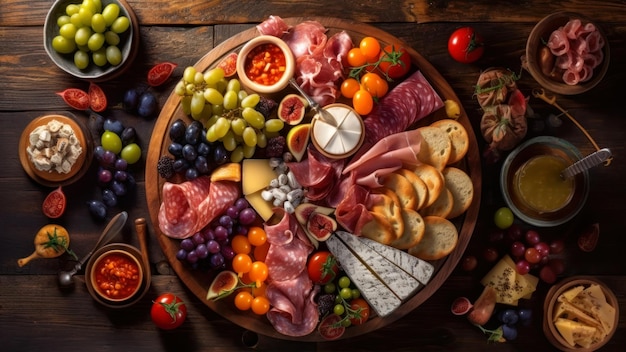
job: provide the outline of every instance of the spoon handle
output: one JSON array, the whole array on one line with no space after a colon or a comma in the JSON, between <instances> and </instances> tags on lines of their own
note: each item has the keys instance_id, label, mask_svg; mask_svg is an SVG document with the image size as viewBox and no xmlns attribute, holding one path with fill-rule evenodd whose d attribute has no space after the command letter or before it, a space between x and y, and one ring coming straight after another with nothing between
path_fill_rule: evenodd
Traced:
<instances>
[{"instance_id":1,"label":"spoon handle","mask_svg":"<svg viewBox=\"0 0 626 352\"><path fill-rule=\"evenodd\" d=\"M148 252L146 234L146 222L145 218L137 218L135 221L135 226L138 237L138 239L140 246L140 250L142 254L142 258L144 262L144 265L148 271L149 265Z\"/></svg>"},{"instance_id":2,"label":"spoon handle","mask_svg":"<svg viewBox=\"0 0 626 352\"><path fill-rule=\"evenodd\" d=\"M612 156L611 151L607 148L603 148L585 157L571 165L562 171L561 176L564 178L569 178L590 168L600 164L608 159Z\"/></svg>"}]
</instances>

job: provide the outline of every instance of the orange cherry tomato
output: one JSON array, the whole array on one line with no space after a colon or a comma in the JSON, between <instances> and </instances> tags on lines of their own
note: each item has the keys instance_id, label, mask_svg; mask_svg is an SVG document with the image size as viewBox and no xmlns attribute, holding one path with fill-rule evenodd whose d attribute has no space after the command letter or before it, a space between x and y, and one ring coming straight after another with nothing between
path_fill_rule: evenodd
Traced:
<instances>
[{"instance_id":1,"label":"orange cherry tomato","mask_svg":"<svg viewBox=\"0 0 626 352\"><path fill-rule=\"evenodd\" d=\"M374 102L372 96L366 89L361 89L355 93L353 97L353 107L357 113L363 116L368 114L372 111Z\"/></svg>"},{"instance_id":2,"label":"orange cherry tomato","mask_svg":"<svg viewBox=\"0 0 626 352\"><path fill-rule=\"evenodd\" d=\"M232 238L231 242L231 246L234 252L238 254L249 254L251 251L251 244L246 236L242 235L237 235Z\"/></svg>"},{"instance_id":3,"label":"orange cherry tomato","mask_svg":"<svg viewBox=\"0 0 626 352\"><path fill-rule=\"evenodd\" d=\"M266 256L268 252L270 246L269 242L267 242L262 245L254 247L253 254L254 258L259 261L265 261Z\"/></svg>"},{"instance_id":4,"label":"orange cherry tomato","mask_svg":"<svg viewBox=\"0 0 626 352\"><path fill-rule=\"evenodd\" d=\"M249 272L252 266L252 261L249 255L241 253L236 255L233 259L232 264L233 269L240 277L244 274Z\"/></svg>"},{"instance_id":5,"label":"orange cherry tomato","mask_svg":"<svg viewBox=\"0 0 626 352\"><path fill-rule=\"evenodd\" d=\"M254 297L251 303L251 308L254 313L258 315L262 315L268 312L270 308L270 303L268 299L266 297L262 296L257 296L259 297Z\"/></svg>"},{"instance_id":6,"label":"orange cherry tomato","mask_svg":"<svg viewBox=\"0 0 626 352\"><path fill-rule=\"evenodd\" d=\"M267 278L269 273L267 265L263 262L259 261L254 261L251 265L248 275L251 281L255 282L257 287L262 287L263 283Z\"/></svg>"},{"instance_id":7,"label":"orange cherry tomato","mask_svg":"<svg viewBox=\"0 0 626 352\"><path fill-rule=\"evenodd\" d=\"M376 73L368 72L361 77L361 84L373 97L380 98L387 94L389 88L386 80L382 78Z\"/></svg>"},{"instance_id":8,"label":"orange cherry tomato","mask_svg":"<svg viewBox=\"0 0 626 352\"><path fill-rule=\"evenodd\" d=\"M353 98L354 94L361 88L359 83L356 79L352 78L347 78L342 82L340 90L342 95L347 98Z\"/></svg>"},{"instance_id":9,"label":"orange cherry tomato","mask_svg":"<svg viewBox=\"0 0 626 352\"><path fill-rule=\"evenodd\" d=\"M236 296L234 300L234 303L237 309L244 311L248 310L251 308L252 302L254 298L252 295L249 291L240 291Z\"/></svg>"},{"instance_id":10,"label":"orange cherry tomato","mask_svg":"<svg viewBox=\"0 0 626 352\"><path fill-rule=\"evenodd\" d=\"M267 239L267 237L266 233L263 228L255 226L248 229L247 237L250 244L250 245L255 246L260 246L266 243Z\"/></svg>"},{"instance_id":11,"label":"orange cherry tomato","mask_svg":"<svg viewBox=\"0 0 626 352\"><path fill-rule=\"evenodd\" d=\"M359 47L355 47L350 50L349 51L347 55L347 59L349 66L354 67L358 67L363 65L367 62L365 57Z\"/></svg>"},{"instance_id":12,"label":"orange cherry tomato","mask_svg":"<svg viewBox=\"0 0 626 352\"><path fill-rule=\"evenodd\" d=\"M360 50L365 58L370 61L378 59L381 47L379 42L376 38L372 37L364 37L360 42L359 46Z\"/></svg>"}]
</instances>

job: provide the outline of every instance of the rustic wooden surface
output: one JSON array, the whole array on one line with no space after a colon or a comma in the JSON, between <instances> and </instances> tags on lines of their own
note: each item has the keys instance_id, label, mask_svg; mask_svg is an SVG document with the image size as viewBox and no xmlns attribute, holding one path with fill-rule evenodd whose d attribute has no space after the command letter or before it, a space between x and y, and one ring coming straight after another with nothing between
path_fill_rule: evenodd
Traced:
<instances>
[{"instance_id":1,"label":"rustic wooden surface","mask_svg":"<svg viewBox=\"0 0 626 352\"><path fill-rule=\"evenodd\" d=\"M0 251L0 340L5 351L56 350L204 350L227 351L248 349L322 351L391 349L395 350L462 351L487 350L502 351L553 350L541 332L540 306L547 287L543 284L527 304L535 309L534 325L521 329L517 340L501 344L487 344L485 336L463 318L450 315L449 303L460 294L474 299L479 291L480 269L472 275L457 270L426 303L393 324L367 335L336 342L302 343L254 336L218 315L193 296L172 273L154 236L148 240L153 276L152 288L143 300L128 310L110 311L99 306L89 296L79 274L74 288L62 291L56 283L56 272L69 264L63 260L37 260L19 269L15 260L31 253L34 233L50 221L41 213L40 204L51 189L37 184L26 175L19 161L17 149L20 133L32 119L47 113L71 111L55 93L69 87L86 88L88 83L74 79L52 65L43 48L42 26L51 1L7 0L0 8L0 155L0 217L2 245ZM145 83L145 73L156 62L171 61L178 63L177 76L218 44L274 14L284 17L307 16L334 16L368 23L406 41L438 70L455 90L475 127L481 116L472 91L480 71L495 65L519 71L526 38L535 23L544 16L558 10L578 11L592 18L606 30L611 50L610 67L606 79L590 93L572 97L557 96L558 102L583 124L602 147L610 147L615 157L611 166L593 169L590 201L577 218L557 230L567 241L567 275L596 275L609 285L619 299L622 318L626 307L626 266L622 260L623 246L618 245L626 229L623 175L626 171L624 146L623 83L626 79L626 6L623 1L438 1L359 2L349 1L203 1L130 0L131 5L140 21L141 45L137 59L123 77L101 84L113 106L119 103L125 90ZM84 202L98 196L94 165L81 181L65 188L68 199L67 215L57 221L72 231L72 249L80 255L90 251L104 225L90 219ZM184 296L189 306L189 320L178 330L170 332L157 331L149 319L150 299L167 290ZM481 211L467 254L478 254L486 246L493 210L503 204L497 187L498 164L483 166L483 197ZM484 35L487 45L485 56L474 65L455 63L446 53L447 36L455 29L468 23ZM575 127L566 121L559 129L531 130L531 134L549 134L566 138L587 155L594 149ZM128 210L131 219L149 217L143 187L143 168L135 172L139 186L135 195L116 210ZM595 252L584 253L575 248L578 229L595 221L601 225L600 241ZM154 121L130 115L119 109L108 109L107 114L137 128L142 145L147 147ZM602 351L621 351L626 343L626 323L623 318L614 337ZM139 246L131 220L117 240ZM175 79L154 91L163 105L175 83ZM559 113L532 97L529 104L540 114ZM527 73L518 83L526 96L536 84ZM72 111L86 122L86 113Z\"/></svg>"}]
</instances>

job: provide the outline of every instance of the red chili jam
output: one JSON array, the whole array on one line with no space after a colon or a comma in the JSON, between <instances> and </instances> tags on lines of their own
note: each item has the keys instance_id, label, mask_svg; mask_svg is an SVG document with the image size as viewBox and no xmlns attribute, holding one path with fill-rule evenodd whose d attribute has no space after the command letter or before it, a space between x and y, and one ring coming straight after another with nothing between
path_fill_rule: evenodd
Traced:
<instances>
[{"instance_id":1,"label":"red chili jam","mask_svg":"<svg viewBox=\"0 0 626 352\"><path fill-rule=\"evenodd\" d=\"M139 269L137 263L126 255L119 253L110 253L100 260L95 268L95 281L94 285L99 291L103 295L111 299L120 300L130 297L138 288L140 281Z\"/></svg>"},{"instance_id":2,"label":"red chili jam","mask_svg":"<svg viewBox=\"0 0 626 352\"><path fill-rule=\"evenodd\" d=\"M247 77L254 82L267 86L271 86L280 80L286 70L286 59L285 55L277 45L270 43L264 43L252 49L247 56L244 68Z\"/></svg>"}]
</instances>

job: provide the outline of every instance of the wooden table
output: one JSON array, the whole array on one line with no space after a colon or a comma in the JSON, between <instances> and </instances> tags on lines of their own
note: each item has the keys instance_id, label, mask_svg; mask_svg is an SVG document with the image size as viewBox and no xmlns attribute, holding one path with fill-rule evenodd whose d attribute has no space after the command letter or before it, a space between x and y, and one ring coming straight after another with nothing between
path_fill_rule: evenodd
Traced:
<instances>
[{"instance_id":1,"label":"wooden table","mask_svg":"<svg viewBox=\"0 0 626 352\"><path fill-rule=\"evenodd\" d=\"M255 336L218 315L193 296L170 269L154 236L148 239L153 278L149 294L133 307L111 312L92 300L82 282L82 273L76 277L77 284L69 290L60 289L56 281L56 272L70 264L62 260L37 260L20 269L15 261L33 252L32 240L38 228L50 222L40 209L44 197L52 190L31 180L21 167L17 150L20 133L33 118L49 113L70 111L86 122L88 115L69 109L55 93L69 87L87 88L87 82L74 79L53 65L43 49L42 31L45 15L52 1L6 1L0 8L0 136L0 171L0 216L2 245L0 249L0 339L3 351L58 350L205 350L226 351L247 349L321 351L352 350L487 350L502 351L553 350L541 331L540 307L548 285L542 284L527 304L535 309L534 325L520 329L518 340L500 344L488 344L485 336L463 318L449 314L450 302L460 294L475 299L480 291L480 269L470 274L457 269L436 293L421 306L395 322L368 335L334 342L306 343ZM594 168L589 201L578 217L560 229L567 243L567 275L596 275L613 289L621 306L622 319L626 308L626 274L620 237L626 232L626 199L624 150L623 83L626 79L626 6L622 1L554 2L535 0L522 2L406 1L391 2L317 1L205 1L129 0L140 22L141 46L133 66L124 76L101 84L113 106L121 101L125 90L143 84L149 67L164 60L178 63L177 75L221 42L275 14L282 17L331 16L366 22L403 40L429 60L448 81L461 100L476 132L481 114L472 92L480 71L496 65L519 72L526 39L535 23L548 14L565 9L588 15L605 29L611 49L610 70L603 82L592 91L578 96L557 96L558 102L577 118L602 147L609 147L615 156L611 166ZM84 202L99 197L97 185L95 165L81 181L64 188L68 198L67 213L57 222L71 230L72 249L81 256L91 249L104 225L91 219ZM504 204L497 187L499 165L484 165L481 212L467 253L478 255L487 245L493 210ZM473 65L455 63L446 52L447 37L453 30L464 25L473 25L484 37L487 45L484 57ZM150 320L151 299L168 290L181 296L189 306L188 320L176 331L159 331ZM586 155L595 149L577 128L566 120L560 128L537 130L535 122L529 134L549 134L568 139ZM105 114L137 129L145 156L154 121L127 114L124 110L111 108ZM127 210L131 219L149 218L143 187L143 169L134 172L139 186L135 195L118 210ZM600 240L595 251L586 254L577 249L576 238L580 228L591 223L600 223ZM617 351L626 344L626 323L623 318L614 337L602 350ZM139 246L131 220L117 240ZM544 117L558 111L533 97L529 104ZM537 83L524 71L518 84L527 97ZM175 84L174 79L154 91L163 105ZM478 135L481 151L485 148L482 137Z\"/></svg>"}]
</instances>

